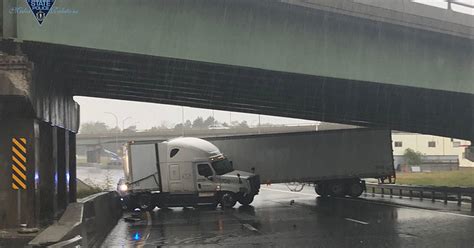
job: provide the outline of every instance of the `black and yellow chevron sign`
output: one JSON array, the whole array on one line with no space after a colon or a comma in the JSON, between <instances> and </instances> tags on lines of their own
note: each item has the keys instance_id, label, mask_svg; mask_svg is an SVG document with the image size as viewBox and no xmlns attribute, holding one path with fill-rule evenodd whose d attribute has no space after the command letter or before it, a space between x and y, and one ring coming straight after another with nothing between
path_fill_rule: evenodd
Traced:
<instances>
[{"instance_id":1,"label":"black and yellow chevron sign","mask_svg":"<svg viewBox=\"0 0 474 248\"><path fill-rule=\"evenodd\" d=\"M26 143L27 143L25 138L12 138L12 166L11 164L12 170L12 188L16 190L23 189L27 188L26 178L27 164L26 153L27 155Z\"/></svg>"}]
</instances>

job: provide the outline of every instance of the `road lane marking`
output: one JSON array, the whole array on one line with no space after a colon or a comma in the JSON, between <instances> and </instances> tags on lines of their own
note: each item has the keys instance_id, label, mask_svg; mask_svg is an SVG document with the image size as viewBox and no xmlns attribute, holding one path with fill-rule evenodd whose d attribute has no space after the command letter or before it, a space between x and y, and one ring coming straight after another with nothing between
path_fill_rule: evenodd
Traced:
<instances>
[{"instance_id":1,"label":"road lane marking","mask_svg":"<svg viewBox=\"0 0 474 248\"><path fill-rule=\"evenodd\" d=\"M257 229L251 225L246 223L247 224L243 224L244 227L251 231L255 232L260 233L258 229Z\"/></svg>"},{"instance_id":2,"label":"road lane marking","mask_svg":"<svg viewBox=\"0 0 474 248\"><path fill-rule=\"evenodd\" d=\"M399 208L403 208L420 210L429 211L445 214L450 215L462 217L474 218L474 216L465 214L461 214L449 212L445 212L441 210L437 210L424 208L412 206L403 205L399 204L391 204L384 202L379 202L375 200L372 200L364 198L355 198L357 199L349 198L338 198L336 199L340 199L352 201L363 202L369 204L381 205L394 207Z\"/></svg>"},{"instance_id":3,"label":"road lane marking","mask_svg":"<svg viewBox=\"0 0 474 248\"><path fill-rule=\"evenodd\" d=\"M318 195L316 194L312 194L299 192L295 192L282 190L274 189L264 188L260 188L260 189L272 191L287 193L297 194L309 196L315 197Z\"/></svg>"},{"instance_id":4,"label":"road lane marking","mask_svg":"<svg viewBox=\"0 0 474 248\"><path fill-rule=\"evenodd\" d=\"M345 218L346 220L357 223L365 225L370 224L367 222L361 221L349 218Z\"/></svg>"},{"instance_id":5,"label":"road lane marking","mask_svg":"<svg viewBox=\"0 0 474 248\"><path fill-rule=\"evenodd\" d=\"M379 202L372 200L364 198L357 198L357 199L341 197L338 197L334 199L339 199L353 201L364 202L368 204L372 204L388 206L400 208L417 209L419 210L430 211L441 213L449 215L463 217L474 218L474 216L465 214L461 214L450 212L445 212L441 210L437 210L410 206L403 205L394 203L395 204L391 204L383 202ZM298 192L294 192L282 190L265 188L261 188L261 190L266 190L279 192L286 193L297 194L309 196L318 196L317 194L313 194Z\"/></svg>"}]
</instances>

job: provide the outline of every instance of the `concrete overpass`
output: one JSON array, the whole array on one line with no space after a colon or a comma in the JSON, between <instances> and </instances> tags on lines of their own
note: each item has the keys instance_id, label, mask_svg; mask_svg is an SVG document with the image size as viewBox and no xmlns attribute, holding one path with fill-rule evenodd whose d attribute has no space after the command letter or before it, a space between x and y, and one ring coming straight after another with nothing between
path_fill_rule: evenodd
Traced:
<instances>
[{"instance_id":1,"label":"concrete overpass","mask_svg":"<svg viewBox=\"0 0 474 248\"><path fill-rule=\"evenodd\" d=\"M106 2L98 2L94 9L82 1L56 1L55 6L77 11L77 14L51 13L41 27L36 25L32 14L9 13L12 7L28 8L24 1L12 1L4 9L4 37L12 37L24 42L19 46L37 66L44 67L43 71L55 71L57 80L68 88L68 94L163 103L293 117L368 126L381 126L399 130L433 134L473 140L472 110L474 89L474 48L473 44L474 16L439 9L405 0L395 4L380 4L370 0L308 1L164 1L124 2L111 8ZM105 16L98 26L96 16ZM463 114L457 114L457 109L465 109Z\"/></svg>"},{"instance_id":2,"label":"concrete overpass","mask_svg":"<svg viewBox=\"0 0 474 248\"><path fill-rule=\"evenodd\" d=\"M56 0L55 6L71 11L50 13L40 27L28 9L25 1L5 0L2 6L2 43L0 115L4 129L1 133L0 163L11 164L11 137L26 138L28 169L25 176L28 189L21 194L24 199L22 221L34 225L41 219L51 220L68 202L75 200L74 180L75 152L72 147L78 127L79 106L73 102L72 96L79 95L182 105L196 107L293 117L355 125L374 126L474 140L474 66L473 17L449 10L442 10L405 0L397 4L379 4L369 0L245 1L123 1L110 7L107 1L95 1L93 7L85 1ZM11 167L2 167L1 176L1 200L16 199L16 192L11 190ZM17 211L10 207L0 208L0 223L16 223Z\"/></svg>"}]
</instances>

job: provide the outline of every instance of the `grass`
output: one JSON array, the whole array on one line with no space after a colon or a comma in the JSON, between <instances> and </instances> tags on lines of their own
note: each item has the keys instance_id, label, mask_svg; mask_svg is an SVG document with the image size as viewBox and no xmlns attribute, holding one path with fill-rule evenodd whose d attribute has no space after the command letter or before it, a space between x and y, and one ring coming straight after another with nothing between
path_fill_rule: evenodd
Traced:
<instances>
[{"instance_id":1,"label":"grass","mask_svg":"<svg viewBox=\"0 0 474 248\"><path fill-rule=\"evenodd\" d=\"M454 187L458 186L469 187L474 187L474 168L460 168L460 170L454 171L435 172L427 173L397 173L397 184L421 185L422 186L447 186Z\"/></svg>"},{"instance_id":2,"label":"grass","mask_svg":"<svg viewBox=\"0 0 474 248\"><path fill-rule=\"evenodd\" d=\"M105 191L101 188L97 187L91 187L90 189L86 189L78 190L77 193L77 197L78 199L86 197L94 194L99 193Z\"/></svg>"},{"instance_id":3,"label":"grass","mask_svg":"<svg viewBox=\"0 0 474 248\"><path fill-rule=\"evenodd\" d=\"M110 190L111 188L111 184L110 177L107 173L104 180L106 180L101 184L94 183L90 178L85 179L80 181L80 184L78 181L77 197L78 199L82 198L98 193Z\"/></svg>"}]
</instances>

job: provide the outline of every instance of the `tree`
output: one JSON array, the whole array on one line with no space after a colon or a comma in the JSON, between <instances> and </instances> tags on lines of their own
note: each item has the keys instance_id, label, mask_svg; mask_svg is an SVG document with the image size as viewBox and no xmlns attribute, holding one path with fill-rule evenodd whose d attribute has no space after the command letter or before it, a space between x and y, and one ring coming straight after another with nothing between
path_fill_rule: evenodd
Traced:
<instances>
[{"instance_id":1,"label":"tree","mask_svg":"<svg viewBox=\"0 0 474 248\"><path fill-rule=\"evenodd\" d=\"M122 133L133 133L137 132L137 128L136 125L131 125L133 126L130 126L122 131L124 132Z\"/></svg>"},{"instance_id":2,"label":"tree","mask_svg":"<svg viewBox=\"0 0 474 248\"><path fill-rule=\"evenodd\" d=\"M88 123L83 123L80 128L80 132L83 134L94 134L105 133L109 133L110 131L109 127L104 123L102 122L86 122Z\"/></svg>"},{"instance_id":3,"label":"tree","mask_svg":"<svg viewBox=\"0 0 474 248\"><path fill-rule=\"evenodd\" d=\"M159 127L154 126L149 129L145 131L147 132L158 132L160 130Z\"/></svg>"},{"instance_id":4,"label":"tree","mask_svg":"<svg viewBox=\"0 0 474 248\"><path fill-rule=\"evenodd\" d=\"M197 117L193 122L192 127L195 128L206 128L208 127L204 125L204 121L202 117Z\"/></svg>"},{"instance_id":5,"label":"tree","mask_svg":"<svg viewBox=\"0 0 474 248\"><path fill-rule=\"evenodd\" d=\"M213 118L215 117L209 116L204 122L204 127L209 127L209 126L217 124L217 121Z\"/></svg>"},{"instance_id":6,"label":"tree","mask_svg":"<svg viewBox=\"0 0 474 248\"><path fill-rule=\"evenodd\" d=\"M120 133L121 131L122 130L118 127L113 127L115 128L110 128L108 129L108 133Z\"/></svg>"},{"instance_id":7,"label":"tree","mask_svg":"<svg viewBox=\"0 0 474 248\"><path fill-rule=\"evenodd\" d=\"M184 126L187 130L188 129L192 128L192 124L190 120L186 120L185 124L184 122Z\"/></svg>"},{"instance_id":8,"label":"tree","mask_svg":"<svg viewBox=\"0 0 474 248\"><path fill-rule=\"evenodd\" d=\"M245 120L241 122L238 126L240 128L249 128L249 127L246 121Z\"/></svg>"},{"instance_id":9,"label":"tree","mask_svg":"<svg viewBox=\"0 0 474 248\"><path fill-rule=\"evenodd\" d=\"M404 155L403 155L408 165L420 165L422 161L422 159L421 159L423 155L422 153L412 150L414 149L407 148L404 153Z\"/></svg>"},{"instance_id":10,"label":"tree","mask_svg":"<svg viewBox=\"0 0 474 248\"><path fill-rule=\"evenodd\" d=\"M160 126L158 128L161 130L166 130L170 128L168 127L172 125L171 124L169 121L163 120L162 122L161 120Z\"/></svg>"}]
</instances>

